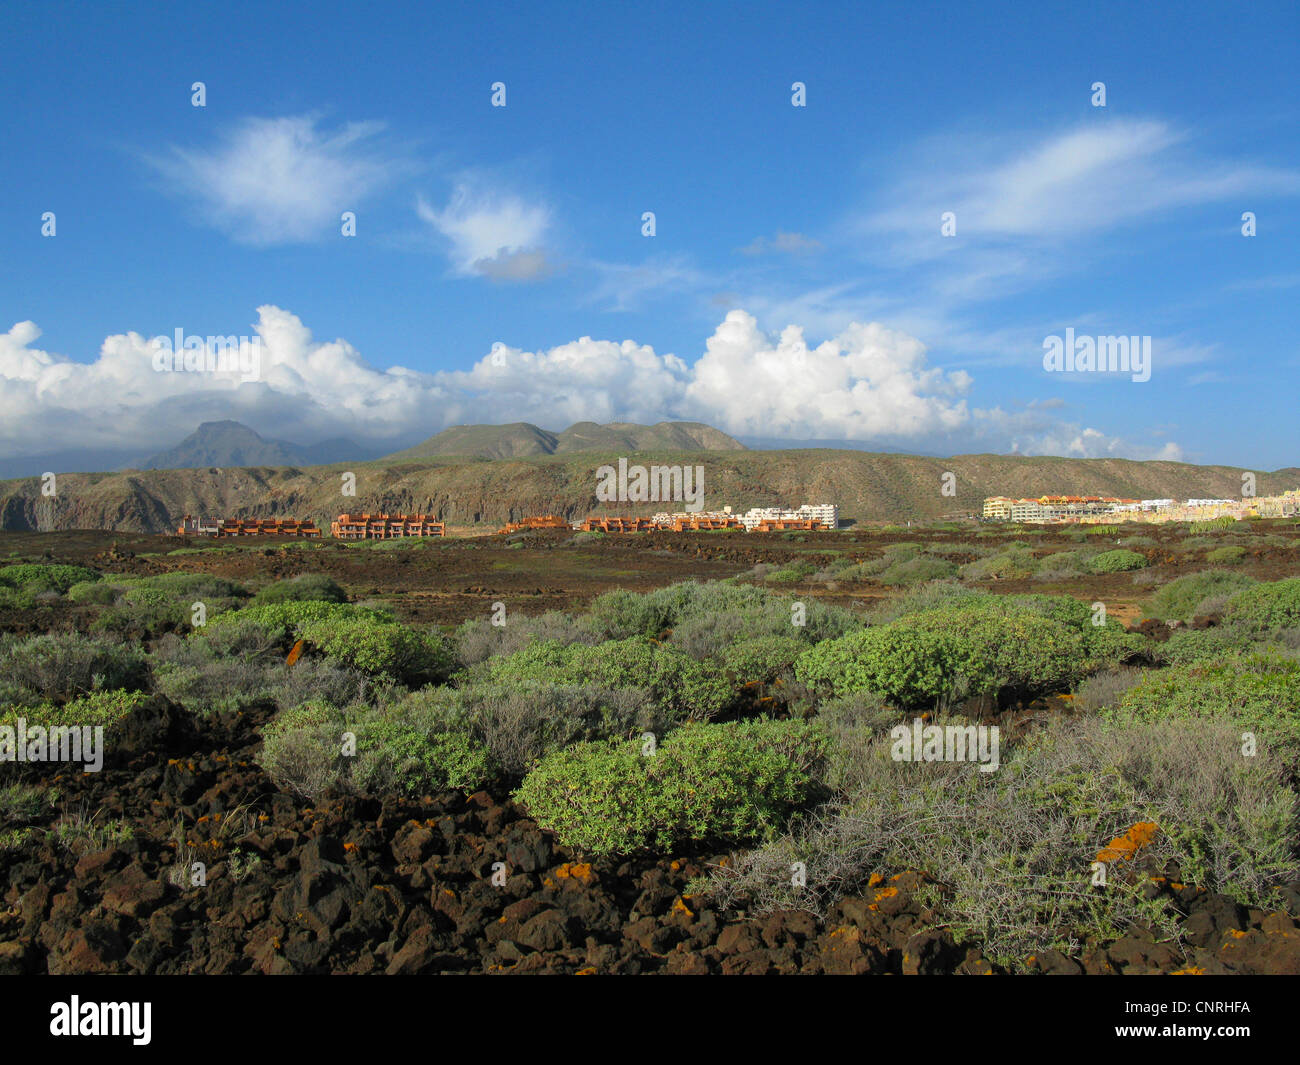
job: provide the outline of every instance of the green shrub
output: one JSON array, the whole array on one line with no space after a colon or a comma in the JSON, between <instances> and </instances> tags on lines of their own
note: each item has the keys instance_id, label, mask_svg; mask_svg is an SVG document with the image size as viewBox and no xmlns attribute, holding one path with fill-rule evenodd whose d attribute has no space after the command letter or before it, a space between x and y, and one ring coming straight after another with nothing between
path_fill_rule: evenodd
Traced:
<instances>
[{"instance_id":1,"label":"green shrub","mask_svg":"<svg viewBox=\"0 0 1300 1065\"><path fill-rule=\"evenodd\" d=\"M911 586L931 581L947 579L956 575L959 568L953 563L941 558L919 556L911 559L893 564L880 575L880 582L887 586Z\"/></svg>"},{"instance_id":2,"label":"green shrub","mask_svg":"<svg viewBox=\"0 0 1300 1065\"><path fill-rule=\"evenodd\" d=\"M1212 564L1239 564L1245 556L1245 548L1238 546L1228 545L1213 549L1206 554L1206 561Z\"/></svg>"},{"instance_id":3,"label":"green shrub","mask_svg":"<svg viewBox=\"0 0 1300 1065\"><path fill-rule=\"evenodd\" d=\"M487 749L476 740L464 722L453 718L444 720L403 716L384 716L368 722L358 736L357 764L352 773L352 782L360 790L369 794L397 793L412 797L450 789L480 790L493 776Z\"/></svg>"},{"instance_id":4,"label":"green shrub","mask_svg":"<svg viewBox=\"0 0 1300 1065\"><path fill-rule=\"evenodd\" d=\"M1160 588L1149 600L1146 609L1150 616L1164 620L1176 619L1190 622L1198 613L1197 607L1208 598L1226 595L1232 595L1256 583L1255 579L1247 575L1220 571L1207 571L1177 578Z\"/></svg>"},{"instance_id":5,"label":"green shrub","mask_svg":"<svg viewBox=\"0 0 1300 1065\"><path fill-rule=\"evenodd\" d=\"M1198 662L1219 660L1265 649L1259 638L1241 629L1231 626L1218 626L1206 629L1177 629L1165 643L1156 645L1157 658L1161 662L1172 665L1188 665Z\"/></svg>"},{"instance_id":6,"label":"green shrub","mask_svg":"<svg viewBox=\"0 0 1300 1065\"><path fill-rule=\"evenodd\" d=\"M495 656L507 656L538 640L552 640L562 644L599 642L599 637L582 621L556 610L534 617L518 615L510 616L505 625L495 625L485 619L466 620L456 631L453 640L457 661L463 667L468 667Z\"/></svg>"},{"instance_id":7,"label":"green shrub","mask_svg":"<svg viewBox=\"0 0 1300 1065\"><path fill-rule=\"evenodd\" d=\"M1034 577L1041 581L1067 580L1087 571L1090 560L1094 555L1088 550L1054 552L1039 560Z\"/></svg>"},{"instance_id":8,"label":"green shrub","mask_svg":"<svg viewBox=\"0 0 1300 1065\"><path fill-rule=\"evenodd\" d=\"M1087 667L1088 659L1082 634L1061 622L1028 609L1009 608L991 598L910 615L883 626L862 630L837 640L823 642L799 657L795 674L801 682L837 695L866 690L878 692L905 708L948 705L967 696L1024 697L1063 689Z\"/></svg>"},{"instance_id":9,"label":"green shrub","mask_svg":"<svg viewBox=\"0 0 1300 1065\"><path fill-rule=\"evenodd\" d=\"M706 720L720 713L733 699L732 688L720 671L710 664L694 661L673 647L637 637L594 645L562 645L552 641L539 641L506 658L490 660L472 674L473 678L500 684L518 684L529 680L553 684L591 684L610 689L638 688L649 691L656 704L674 719Z\"/></svg>"},{"instance_id":10,"label":"green shrub","mask_svg":"<svg viewBox=\"0 0 1300 1065\"><path fill-rule=\"evenodd\" d=\"M945 606L955 605L979 599L982 593L954 581L936 581L921 585L873 608L867 616L871 624L881 625L905 616Z\"/></svg>"},{"instance_id":11,"label":"green shrub","mask_svg":"<svg viewBox=\"0 0 1300 1065\"><path fill-rule=\"evenodd\" d=\"M209 622L206 627L211 633L227 627L255 626L286 651L309 624L337 622L357 618L371 619L377 622L392 622L392 612L351 604L337 604L318 601L288 601L246 607L228 612Z\"/></svg>"},{"instance_id":12,"label":"green shrub","mask_svg":"<svg viewBox=\"0 0 1300 1065\"><path fill-rule=\"evenodd\" d=\"M257 592L252 601L253 605L261 605L294 601L316 601L334 603L346 603L347 595L343 588L328 576L317 574L303 574L298 576L269 584Z\"/></svg>"},{"instance_id":13,"label":"green shrub","mask_svg":"<svg viewBox=\"0 0 1300 1065\"><path fill-rule=\"evenodd\" d=\"M962 566L960 572L963 579L976 580L1004 580L1027 579L1035 573L1037 565L1032 553L1027 549L1016 548L999 554L979 559Z\"/></svg>"},{"instance_id":14,"label":"green shrub","mask_svg":"<svg viewBox=\"0 0 1300 1065\"><path fill-rule=\"evenodd\" d=\"M770 583L787 584L797 583L803 580L809 575L794 567L788 567L768 573L764 579Z\"/></svg>"},{"instance_id":15,"label":"green shrub","mask_svg":"<svg viewBox=\"0 0 1300 1065\"><path fill-rule=\"evenodd\" d=\"M342 664L372 676L392 678L411 685L445 680L456 667L451 649L439 634L416 631L393 621L391 612L359 605L309 601L285 601L233 610L208 623L201 638L209 641L227 632L244 633L257 630L267 642L285 652L300 637L309 647Z\"/></svg>"},{"instance_id":16,"label":"green shrub","mask_svg":"<svg viewBox=\"0 0 1300 1065\"><path fill-rule=\"evenodd\" d=\"M770 683L786 672L792 670L796 660L808 647L807 643L793 636L766 636L742 641L728 647L722 654L722 667L739 684L756 683Z\"/></svg>"},{"instance_id":17,"label":"green shrub","mask_svg":"<svg viewBox=\"0 0 1300 1065\"><path fill-rule=\"evenodd\" d=\"M52 590L60 594L66 593L74 584L97 580L101 577L96 571L80 566L56 564L19 564L0 568L0 586L37 592L44 590Z\"/></svg>"},{"instance_id":18,"label":"green shrub","mask_svg":"<svg viewBox=\"0 0 1300 1065\"><path fill-rule=\"evenodd\" d=\"M171 572L144 578L123 578L103 582L102 587L112 593L112 598L103 593L78 593L102 602L108 607L95 619L94 630L135 639L147 639L171 632L185 631L193 627L196 603L202 603L206 620L240 606L247 593L242 587L226 579L200 573Z\"/></svg>"},{"instance_id":19,"label":"green shrub","mask_svg":"<svg viewBox=\"0 0 1300 1065\"><path fill-rule=\"evenodd\" d=\"M101 605L112 605L124 590L124 586L118 583L96 579L88 581L79 582L69 587L66 596L71 602Z\"/></svg>"},{"instance_id":20,"label":"green shrub","mask_svg":"<svg viewBox=\"0 0 1300 1065\"><path fill-rule=\"evenodd\" d=\"M1089 564L1089 571L1095 574L1105 574L1135 570L1147 567L1147 559L1140 553L1125 549L1117 549L1112 551L1106 551L1094 557Z\"/></svg>"},{"instance_id":21,"label":"green shrub","mask_svg":"<svg viewBox=\"0 0 1300 1065\"><path fill-rule=\"evenodd\" d=\"M411 797L453 788L478 791L493 777L487 750L475 738L463 712L450 701L427 700L378 708L362 704L340 707L322 703L309 703L277 715L263 730L263 747L258 760L276 782L312 800L328 790L347 790L369 794L399 794ZM348 733L355 741L355 754L344 753Z\"/></svg>"},{"instance_id":22,"label":"green shrub","mask_svg":"<svg viewBox=\"0 0 1300 1065\"><path fill-rule=\"evenodd\" d=\"M1035 594L990 599L991 606L1009 610L1028 610L1052 619L1079 633L1082 637L1085 659L1081 666L1081 675L1103 668L1118 666L1151 651L1150 641L1140 635L1127 633L1121 623L1109 618L1105 618L1105 624L1098 624L1100 617L1091 605L1069 596L1055 596Z\"/></svg>"},{"instance_id":23,"label":"green shrub","mask_svg":"<svg viewBox=\"0 0 1300 1065\"><path fill-rule=\"evenodd\" d=\"M687 581L641 595L622 590L606 593L592 602L586 623L594 633L605 639L622 639L633 636L659 637L671 629L675 645L682 630L712 628L712 619L724 616L737 619L732 640L761 635L797 635L810 642L842 634L859 623L850 611L812 601L804 602L805 624L801 627L791 626L793 600L770 589L744 584ZM716 654L722 646L711 646L707 654Z\"/></svg>"},{"instance_id":24,"label":"green shrub","mask_svg":"<svg viewBox=\"0 0 1300 1065\"><path fill-rule=\"evenodd\" d=\"M385 676L410 684L438 682L446 679L454 671L455 663L451 650L439 635L416 631L403 624L362 616L353 616L305 623L299 632L306 645L334 660L368 675Z\"/></svg>"},{"instance_id":25,"label":"green shrub","mask_svg":"<svg viewBox=\"0 0 1300 1065\"><path fill-rule=\"evenodd\" d=\"M1239 593L1230 600L1225 616L1225 621L1250 632L1271 632L1279 630L1300 627L1300 578L1289 578L1281 581L1258 584Z\"/></svg>"},{"instance_id":26,"label":"green shrub","mask_svg":"<svg viewBox=\"0 0 1300 1065\"><path fill-rule=\"evenodd\" d=\"M235 711L270 702L285 710L315 699L345 704L392 686L393 682L383 677L373 678L331 660L302 657L291 667L286 664L284 647L260 625L245 618L232 623L207 626L182 639L174 635L159 640L152 655L155 686L162 693L195 714Z\"/></svg>"},{"instance_id":27,"label":"green shrub","mask_svg":"<svg viewBox=\"0 0 1300 1065\"><path fill-rule=\"evenodd\" d=\"M208 574L177 571L147 577L134 582L137 587L162 594L168 598L182 601L238 599L246 597L248 593L243 587L227 579Z\"/></svg>"},{"instance_id":28,"label":"green shrub","mask_svg":"<svg viewBox=\"0 0 1300 1065\"><path fill-rule=\"evenodd\" d=\"M556 833L562 843L593 855L630 854L650 848L662 854L693 843L728 844L763 838L778 830L787 816L810 801L825 754L826 736L809 722L759 719L718 725L686 725L668 734L648 757L642 741L582 744L555 752L540 762L528 775L514 797L540 825Z\"/></svg>"},{"instance_id":29,"label":"green shrub","mask_svg":"<svg viewBox=\"0 0 1300 1065\"><path fill-rule=\"evenodd\" d=\"M1189 531L1194 534L1209 533L1236 526L1236 519L1226 515L1217 518L1192 522L1189 527Z\"/></svg>"},{"instance_id":30,"label":"green shrub","mask_svg":"<svg viewBox=\"0 0 1300 1065\"><path fill-rule=\"evenodd\" d=\"M1300 760L1300 661L1273 654L1251 654L1210 661L1199 661L1150 674L1128 691L1110 717L1117 722L1167 720L1187 722L1215 718L1229 718L1246 730L1255 732L1260 746L1281 750L1289 762Z\"/></svg>"},{"instance_id":31,"label":"green shrub","mask_svg":"<svg viewBox=\"0 0 1300 1065\"><path fill-rule=\"evenodd\" d=\"M731 645L753 638L772 636L796 637L810 644L829 637L842 634L861 623L852 613L839 607L827 606L814 599L801 600L797 611L795 600L774 594L766 589L744 586L736 589L741 595L731 600L720 599L714 604L718 609L700 609L694 604L675 618L669 644L694 659L720 658ZM802 625L793 624L801 615Z\"/></svg>"},{"instance_id":32,"label":"green shrub","mask_svg":"<svg viewBox=\"0 0 1300 1065\"><path fill-rule=\"evenodd\" d=\"M660 735L671 727L672 721L655 703L650 692L639 688L604 688L597 685L563 685L535 682L514 685L472 684L455 690L427 688L408 697L410 705L429 700L455 706L463 712L475 739L487 750L495 769L507 777L518 780L542 757L578 742L627 738L650 731Z\"/></svg>"},{"instance_id":33,"label":"green shrub","mask_svg":"<svg viewBox=\"0 0 1300 1065\"><path fill-rule=\"evenodd\" d=\"M0 711L0 726L14 726L18 718L23 718L29 727L36 725L48 728L56 726L100 726L107 730L118 725L149 697L145 692L116 689L95 691L71 700L61 705L46 703L25 707L10 707Z\"/></svg>"}]
</instances>

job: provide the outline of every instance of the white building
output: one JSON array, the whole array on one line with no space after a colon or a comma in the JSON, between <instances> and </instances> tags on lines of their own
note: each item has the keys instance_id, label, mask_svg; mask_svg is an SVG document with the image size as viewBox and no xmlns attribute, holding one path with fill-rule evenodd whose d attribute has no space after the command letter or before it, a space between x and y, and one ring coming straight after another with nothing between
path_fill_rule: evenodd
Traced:
<instances>
[{"instance_id":1,"label":"white building","mask_svg":"<svg viewBox=\"0 0 1300 1065\"><path fill-rule=\"evenodd\" d=\"M740 516L740 520L748 532L764 521L814 520L824 528L833 530L838 528L838 506L834 504L804 504L795 509L779 507L753 508Z\"/></svg>"}]
</instances>

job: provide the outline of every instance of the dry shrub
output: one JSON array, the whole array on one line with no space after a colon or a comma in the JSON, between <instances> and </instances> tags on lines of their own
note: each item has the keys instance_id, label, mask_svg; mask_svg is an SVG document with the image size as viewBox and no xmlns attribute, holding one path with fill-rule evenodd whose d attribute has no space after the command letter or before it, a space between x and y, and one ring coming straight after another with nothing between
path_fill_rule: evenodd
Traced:
<instances>
[{"instance_id":1,"label":"dry shrub","mask_svg":"<svg viewBox=\"0 0 1300 1065\"><path fill-rule=\"evenodd\" d=\"M1092 864L1099 849L1138 822L1153 821L1162 828L1143 853L1157 868L1176 860L1185 879L1257 906L1272 885L1300 875L1295 845L1298 802L1280 761L1263 752L1250 759L1241 757L1239 729L1224 719L1187 724L1159 722L1119 729L1088 719L1056 722L1021 745L991 774L970 763L893 761L886 738L857 753L857 780L843 797L773 844L744 854L714 872L710 892L718 903L760 911L796 907L823 914L840 896L863 893L871 877L908 869L926 872L936 883L928 899L959 938L980 942L988 955L1017 968L1029 954L1049 947L1076 954L1087 936L1115 940L1135 921L1166 937L1176 935L1176 915L1165 900L1143 898L1144 878L1132 867L1110 867L1107 887L1092 886ZM805 863L807 887L793 887L789 871L793 862Z\"/></svg>"}]
</instances>

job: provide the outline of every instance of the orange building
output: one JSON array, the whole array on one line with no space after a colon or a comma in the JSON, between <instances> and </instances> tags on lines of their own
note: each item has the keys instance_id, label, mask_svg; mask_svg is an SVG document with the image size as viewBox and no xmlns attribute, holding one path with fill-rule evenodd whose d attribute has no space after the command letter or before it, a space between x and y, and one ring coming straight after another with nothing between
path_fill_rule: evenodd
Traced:
<instances>
[{"instance_id":1,"label":"orange building","mask_svg":"<svg viewBox=\"0 0 1300 1065\"><path fill-rule=\"evenodd\" d=\"M814 519L763 519L756 524L752 531L765 532L789 530L812 531L822 527L822 523Z\"/></svg>"},{"instance_id":2,"label":"orange building","mask_svg":"<svg viewBox=\"0 0 1300 1065\"><path fill-rule=\"evenodd\" d=\"M498 535L538 529L571 529L570 523L565 519L556 515L548 514L540 517L526 518L519 522L510 522L498 530Z\"/></svg>"},{"instance_id":3,"label":"orange building","mask_svg":"<svg viewBox=\"0 0 1300 1065\"><path fill-rule=\"evenodd\" d=\"M331 536L337 539L351 540L404 538L411 537L445 537L445 525L431 516L422 514L363 514L341 514L331 524Z\"/></svg>"},{"instance_id":4,"label":"orange building","mask_svg":"<svg viewBox=\"0 0 1300 1065\"><path fill-rule=\"evenodd\" d=\"M318 538L322 533L310 519L279 518L220 519L214 524L205 523L201 520L186 514L176 534L183 536L205 535L223 538L245 536L286 536L300 538Z\"/></svg>"},{"instance_id":5,"label":"orange building","mask_svg":"<svg viewBox=\"0 0 1300 1065\"><path fill-rule=\"evenodd\" d=\"M646 517L610 517L590 516L582 523L582 531L599 531L609 533L630 533L651 531L657 527L653 519Z\"/></svg>"},{"instance_id":6,"label":"orange building","mask_svg":"<svg viewBox=\"0 0 1300 1065\"><path fill-rule=\"evenodd\" d=\"M673 518L671 528L675 532L740 528L744 527L738 518L727 516L718 516L690 515L683 517L679 516Z\"/></svg>"}]
</instances>

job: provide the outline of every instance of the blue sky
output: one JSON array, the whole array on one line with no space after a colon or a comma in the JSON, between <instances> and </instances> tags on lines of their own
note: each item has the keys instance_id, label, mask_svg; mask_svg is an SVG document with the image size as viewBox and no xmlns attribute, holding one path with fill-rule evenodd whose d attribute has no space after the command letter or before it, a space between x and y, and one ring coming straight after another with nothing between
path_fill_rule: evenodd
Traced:
<instances>
[{"instance_id":1,"label":"blue sky","mask_svg":"<svg viewBox=\"0 0 1300 1065\"><path fill-rule=\"evenodd\" d=\"M1300 9L1293 3L1237 5L1021 4L339 5L8 3L1 11L0 130L9 149L0 155L0 459L88 447L108 456L168 447L205 418L237 418L266 435L304 443L344 435L377 447L410 443L452 424L529 420L555 430L577 421L700 419L749 440L834 440L935 454L993 451L1227 462L1265 470L1299 463L1295 422L1300 292ZM1044 371L1044 339L1074 334L1151 336L1151 374ZM152 337L244 335L260 343L257 375L156 372ZM356 212L356 237L341 235L341 212ZM505 83L505 107L492 107L492 83ZM1105 82L1106 107L1093 106L1093 82ZM206 84L206 107L191 106L196 81ZM793 83L806 85L806 107L792 106ZM1256 236L1242 235L1245 211L1256 215ZM955 236L940 233L944 211L955 216Z\"/></svg>"}]
</instances>

